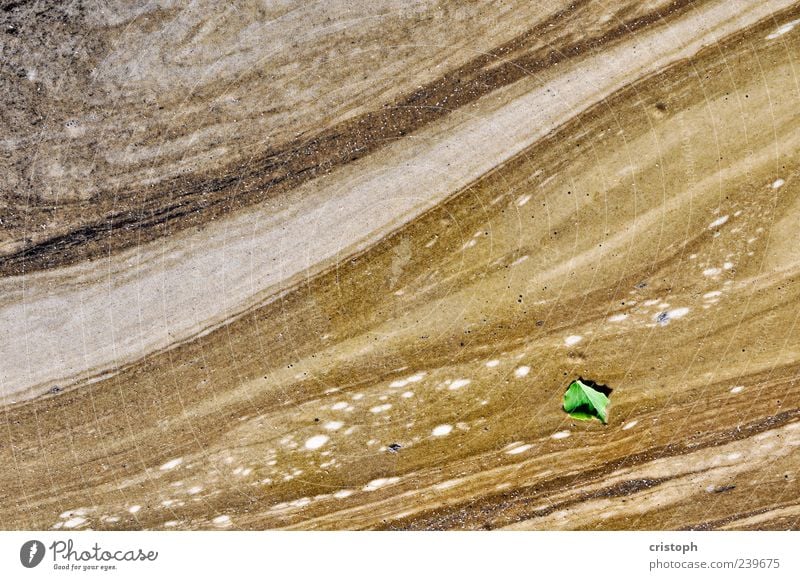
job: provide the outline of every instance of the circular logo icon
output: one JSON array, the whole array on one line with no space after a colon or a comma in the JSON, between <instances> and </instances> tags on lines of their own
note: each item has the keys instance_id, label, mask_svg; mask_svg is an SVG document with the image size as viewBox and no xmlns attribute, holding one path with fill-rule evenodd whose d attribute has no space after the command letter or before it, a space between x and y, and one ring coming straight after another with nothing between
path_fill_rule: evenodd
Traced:
<instances>
[{"instance_id":1,"label":"circular logo icon","mask_svg":"<svg viewBox=\"0 0 800 580\"><path fill-rule=\"evenodd\" d=\"M43 543L37 540L30 540L23 544L20 550L20 560L23 566L27 568L33 568L40 564L45 555L45 547Z\"/></svg>"}]
</instances>

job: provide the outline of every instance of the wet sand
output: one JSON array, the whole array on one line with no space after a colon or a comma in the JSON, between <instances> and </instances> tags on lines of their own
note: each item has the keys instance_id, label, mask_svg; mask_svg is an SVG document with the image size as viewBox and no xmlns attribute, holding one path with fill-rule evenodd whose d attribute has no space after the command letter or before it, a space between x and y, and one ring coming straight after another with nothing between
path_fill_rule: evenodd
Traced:
<instances>
[{"instance_id":1,"label":"wet sand","mask_svg":"<svg viewBox=\"0 0 800 580\"><path fill-rule=\"evenodd\" d=\"M9 529L373 529L797 529L800 518L799 255L794 239L800 213L797 183L800 6L744 2L632 2L610 12L597 2L509 6L436 4L404 12L389 3L348 16L347 9L304 4L279 16L255 12L205 16L183 9L99 17L90 9L67 14L52 37L84 21L95 22L75 63L16 75L6 118L2 236L0 243L0 393L3 397L0 492L0 518ZM560 409L562 392L579 375L613 386L609 425L573 420ZM31 17L25 4L3 13L23 23L2 48L20 62L39 57L25 51ZM239 41L223 56L209 48L217 37ZM65 126L59 106L94 123ZM73 166L56 175L36 168L45 160ZM36 127L22 122L38 107L50 111ZM56 83L62 66L89 71ZM262 116L265 102L284 111ZM142 59L130 58L147 40Z\"/></svg>"}]
</instances>

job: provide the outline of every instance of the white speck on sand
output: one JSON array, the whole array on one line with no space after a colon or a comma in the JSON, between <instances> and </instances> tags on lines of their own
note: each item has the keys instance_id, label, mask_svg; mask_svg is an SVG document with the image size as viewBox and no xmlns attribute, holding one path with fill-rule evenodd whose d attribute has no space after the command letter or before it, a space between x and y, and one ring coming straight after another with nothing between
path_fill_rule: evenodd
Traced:
<instances>
[{"instance_id":1,"label":"white speck on sand","mask_svg":"<svg viewBox=\"0 0 800 580\"><path fill-rule=\"evenodd\" d=\"M344 424L343 422L339 421L329 421L325 423L324 428L327 430L331 431L335 431L341 428Z\"/></svg>"},{"instance_id":2,"label":"white speck on sand","mask_svg":"<svg viewBox=\"0 0 800 580\"><path fill-rule=\"evenodd\" d=\"M678 319L683 317L690 312L688 307L682 307L676 308L671 310L667 313L670 319Z\"/></svg>"},{"instance_id":3,"label":"white speck on sand","mask_svg":"<svg viewBox=\"0 0 800 580\"><path fill-rule=\"evenodd\" d=\"M486 367L491 368L497 367L500 363L499 359L494 359L486 362Z\"/></svg>"},{"instance_id":4,"label":"white speck on sand","mask_svg":"<svg viewBox=\"0 0 800 580\"><path fill-rule=\"evenodd\" d=\"M567 438L572 434L568 431L559 431L550 436L552 437L550 438L557 439L562 439Z\"/></svg>"},{"instance_id":5,"label":"white speck on sand","mask_svg":"<svg viewBox=\"0 0 800 580\"><path fill-rule=\"evenodd\" d=\"M566 336L565 343L567 346L572 346L576 344L577 344L583 340L583 337L578 335L571 335L567 337Z\"/></svg>"},{"instance_id":6,"label":"white speck on sand","mask_svg":"<svg viewBox=\"0 0 800 580\"><path fill-rule=\"evenodd\" d=\"M329 437L326 435L315 435L306 440L304 445L306 449L310 450L314 450L318 449L324 445L329 441Z\"/></svg>"},{"instance_id":7,"label":"white speck on sand","mask_svg":"<svg viewBox=\"0 0 800 580\"><path fill-rule=\"evenodd\" d=\"M392 405L388 403L380 405L371 408L370 411L371 412L375 414L381 413L391 409Z\"/></svg>"},{"instance_id":8,"label":"white speck on sand","mask_svg":"<svg viewBox=\"0 0 800 580\"><path fill-rule=\"evenodd\" d=\"M348 405L348 403L343 401L333 404L331 407L332 410L341 410L345 409Z\"/></svg>"},{"instance_id":9,"label":"white speck on sand","mask_svg":"<svg viewBox=\"0 0 800 580\"><path fill-rule=\"evenodd\" d=\"M447 424L443 424L435 427L432 431L432 435L437 437L444 436L448 435L452 430L452 426Z\"/></svg>"},{"instance_id":10,"label":"white speck on sand","mask_svg":"<svg viewBox=\"0 0 800 580\"><path fill-rule=\"evenodd\" d=\"M514 372L515 377L520 378L522 378L528 375L530 371L531 370L529 366L519 366Z\"/></svg>"},{"instance_id":11,"label":"white speck on sand","mask_svg":"<svg viewBox=\"0 0 800 580\"><path fill-rule=\"evenodd\" d=\"M741 386L735 386L729 391L733 394L737 394L743 391L745 387Z\"/></svg>"},{"instance_id":12,"label":"white speck on sand","mask_svg":"<svg viewBox=\"0 0 800 580\"><path fill-rule=\"evenodd\" d=\"M75 517L68 520L63 523L63 527L68 528L75 528L83 525L86 523L86 519L82 517Z\"/></svg>"},{"instance_id":13,"label":"white speck on sand","mask_svg":"<svg viewBox=\"0 0 800 580\"><path fill-rule=\"evenodd\" d=\"M728 221L729 217L728 214L717 219L710 223L708 227L709 229L713 229L718 227L724 224Z\"/></svg>"},{"instance_id":14,"label":"white speck on sand","mask_svg":"<svg viewBox=\"0 0 800 580\"><path fill-rule=\"evenodd\" d=\"M718 275L722 272L720 268L708 268L703 271L703 275L704 275L709 277Z\"/></svg>"},{"instance_id":15,"label":"white speck on sand","mask_svg":"<svg viewBox=\"0 0 800 580\"><path fill-rule=\"evenodd\" d=\"M136 514L137 513L141 510L141 506L139 505L133 505L128 508L128 512L132 514Z\"/></svg>"},{"instance_id":16,"label":"white speck on sand","mask_svg":"<svg viewBox=\"0 0 800 580\"><path fill-rule=\"evenodd\" d=\"M450 384L448 388L450 390L456 390L468 385L471 383L471 379L457 379Z\"/></svg>"},{"instance_id":17,"label":"white speck on sand","mask_svg":"<svg viewBox=\"0 0 800 580\"><path fill-rule=\"evenodd\" d=\"M366 485L363 488L364 491L373 491L385 486L393 484L399 481L399 477L391 477L389 478L378 478L371 481Z\"/></svg>"},{"instance_id":18,"label":"white speck on sand","mask_svg":"<svg viewBox=\"0 0 800 580\"><path fill-rule=\"evenodd\" d=\"M796 25L800 22L800 20L794 20L783 25L770 34L765 38L768 40L772 40L777 38L793 30ZM782 181L781 179L777 181Z\"/></svg>"},{"instance_id":19,"label":"white speck on sand","mask_svg":"<svg viewBox=\"0 0 800 580\"><path fill-rule=\"evenodd\" d=\"M342 499L346 498L350 496L354 493L354 491L350 489L343 489L338 491L333 494L333 497L337 499Z\"/></svg>"},{"instance_id":20,"label":"white speck on sand","mask_svg":"<svg viewBox=\"0 0 800 580\"><path fill-rule=\"evenodd\" d=\"M516 203L518 207L521 207L528 203L532 197L531 194L526 194L517 199Z\"/></svg>"},{"instance_id":21,"label":"white speck on sand","mask_svg":"<svg viewBox=\"0 0 800 580\"><path fill-rule=\"evenodd\" d=\"M777 189L781 187L786 183L783 179L779 178L773 182L772 187L773 189Z\"/></svg>"},{"instance_id":22,"label":"white speck on sand","mask_svg":"<svg viewBox=\"0 0 800 580\"><path fill-rule=\"evenodd\" d=\"M624 425L623 424L622 430L627 430L632 428L636 426L638 422L637 420L634 420L630 421Z\"/></svg>"},{"instance_id":23,"label":"white speck on sand","mask_svg":"<svg viewBox=\"0 0 800 580\"><path fill-rule=\"evenodd\" d=\"M620 322L628 318L628 314L623 313L619 313L611 316L608 318L609 322Z\"/></svg>"},{"instance_id":24,"label":"white speck on sand","mask_svg":"<svg viewBox=\"0 0 800 580\"><path fill-rule=\"evenodd\" d=\"M529 450L534 446L531 444L523 444L512 448L506 452L506 454L513 455L520 454Z\"/></svg>"},{"instance_id":25,"label":"white speck on sand","mask_svg":"<svg viewBox=\"0 0 800 580\"><path fill-rule=\"evenodd\" d=\"M160 468L160 470L164 471L173 469L178 466L183 462L183 458L177 458L164 463Z\"/></svg>"},{"instance_id":26,"label":"white speck on sand","mask_svg":"<svg viewBox=\"0 0 800 580\"><path fill-rule=\"evenodd\" d=\"M82 507L73 510L69 510L64 512L58 516L62 519L66 519L74 516L84 516L88 513L88 509Z\"/></svg>"},{"instance_id":27,"label":"white speck on sand","mask_svg":"<svg viewBox=\"0 0 800 580\"><path fill-rule=\"evenodd\" d=\"M212 521L215 526L221 527L230 526L231 522L230 516L226 515L222 515L215 517Z\"/></svg>"}]
</instances>

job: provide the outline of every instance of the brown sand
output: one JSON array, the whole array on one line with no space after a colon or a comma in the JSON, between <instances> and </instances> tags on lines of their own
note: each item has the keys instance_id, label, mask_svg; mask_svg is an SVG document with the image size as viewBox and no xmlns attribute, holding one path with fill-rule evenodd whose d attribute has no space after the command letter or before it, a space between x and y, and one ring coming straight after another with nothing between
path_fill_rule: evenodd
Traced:
<instances>
[{"instance_id":1,"label":"brown sand","mask_svg":"<svg viewBox=\"0 0 800 580\"><path fill-rule=\"evenodd\" d=\"M337 6L275 27L274 46L246 40L270 14L194 15L180 9L95 24L71 65L55 59L25 91L12 92L5 116L4 192L0 335L3 348L0 519L6 528L112 529L211 528L560 529L797 528L800 520L800 390L798 202L798 52L800 5L745 2L630 2L609 15L600 2L505 5L508 13L477 3L410 15L389 9L362 25ZM614 386L609 425L571 420L559 407L569 380L581 375ZM73 26L98 19L91 8L64 18L60 28L35 24L25 3L2 14L20 28L2 48L31 59L28 25L55 42ZM212 44L216 36L241 40L226 54L180 52L193 42ZM349 64L320 80L311 72L334 53ZM56 121L70 107L95 124L62 128ZM272 82L253 71L272 49L282 56L265 68ZM314 39L291 60L299 29ZM338 24L362 37L322 35ZM354 47L372 54L379 67L353 57ZM58 162L57 176L36 167ZM38 113L44 128L25 124ZM283 112L259 115L269 105Z\"/></svg>"}]
</instances>

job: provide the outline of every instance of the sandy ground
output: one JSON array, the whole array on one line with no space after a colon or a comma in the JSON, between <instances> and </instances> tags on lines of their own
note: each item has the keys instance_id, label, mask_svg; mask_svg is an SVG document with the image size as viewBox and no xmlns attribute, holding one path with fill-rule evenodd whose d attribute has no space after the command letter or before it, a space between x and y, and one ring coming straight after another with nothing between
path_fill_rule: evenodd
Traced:
<instances>
[{"instance_id":1,"label":"sandy ground","mask_svg":"<svg viewBox=\"0 0 800 580\"><path fill-rule=\"evenodd\" d=\"M699 10L678 21L619 43L603 52L522 81L475 103L467 112L456 111L447 121L422 131L336 173L236 217L184 235L69 268L0 280L3 306L0 310L0 358L5 361L0 376L4 396L11 400L69 386L78 379L101 375L229 321L231 317L283 292L300 277L318 273L345 256L364 249L522 151L578 113L636 79L660 69L771 13L776 6L757 3L733 13L724 3Z\"/></svg>"},{"instance_id":2,"label":"sandy ground","mask_svg":"<svg viewBox=\"0 0 800 580\"><path fill-rule=\"evenodd\" d=\"M0 478L0 517L12 528L296 528L485 529L796 528L800 512L797 480L800 256L791 237L800 218L797 190L798 10L791 2L632 4L609 15L599 3L528 8L506 29L477 2L417 25L444 32L436 51L414 50L391 66L400 83L378 76L366 94L341 98L357 104L339 115L323 99L290 123L252 124L241 138L256 143L262 130L279 141L298 131L318 132L334 152L342 131L370 141L369 150L346 161L313 150L324 171L309 177L287 177L282 189L163 227L131 221L130 236L104 238L47 245L18 225L7 228L5 277L0 278L0 384L5 400L0 458L13 467ZM120 65L138 44L171 27L187 27L200 16L172 6L169 18L148 24L129 15L114 47L98 48L93 75L126 70L115 82L120 95L136 96L129 83L157 86L170 63L153 55L174 48L168 43L145 52L135 65ZM442 116L417 118L403 138L379 139L385 103L409 102L420 84L448 86L457 105ZM573 421L560 410L560 397L571 379L580 375L613 385L610 425ZM222 139L232 156L216 165L148 159L155 190L168 191L177 173L193 184L232 170L256 145ZM246 13L207 36L240 34L239 57L204 52L182 74L227 67L240 76L260 58L247 34L264 34ZM70 203L45 212L33 202L24 221L75 233L86 225ZM298 27L333 29L348 23L344 7L317 11L312 5L284 15ZM486 85L481 93L460 102L453 70ZM494 38L463 15L474 9L508 35ZM294 108L301 88L288 77L276 100ZM204 107L229 93L212 85L191 95ZM133 166L118 174L126 192L146 184ZM388 7L372 33L392 27L398 12ZM109 157L125 139L107 123ZM529 66L519 77L493 72L509 63ZM255 100L261 85L226 79ZM86 197L96 212L114 186ZM154 132L153 141L181 149L186 143ZM49 154L43 145L13 153L21 158ZM214 194L235 199L244 188L233 185ZM500 56L476 63L474 53L493 50ZM17 271L33 255L31 273ZM350 70L372 71L358 60ZM136 205L124 194L115 203Z\"/></svg>"}]
</instances>

